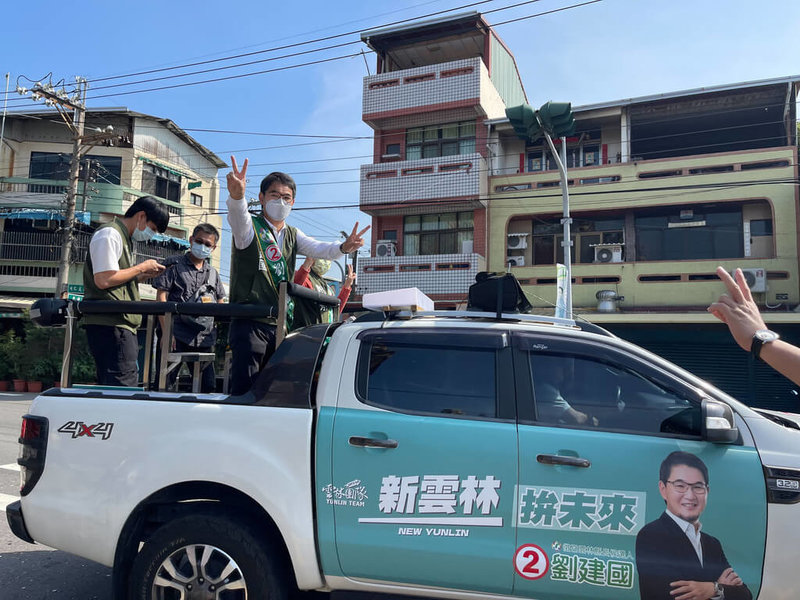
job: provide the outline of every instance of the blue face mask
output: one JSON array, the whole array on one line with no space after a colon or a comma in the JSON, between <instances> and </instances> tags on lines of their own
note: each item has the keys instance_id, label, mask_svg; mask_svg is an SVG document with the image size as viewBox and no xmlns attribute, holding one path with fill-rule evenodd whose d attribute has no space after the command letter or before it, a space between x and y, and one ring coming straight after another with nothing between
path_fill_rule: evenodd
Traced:
<instances>
[{"instance_id":1,"label":"blue face mask","mask_svg":"<svg viewBox=\"0 0 800 600\"><path fill-rule=\"evenodd\" d=\"M213 248L204 245L199 243L195 242L191 244L191 252L196 258L201 259L207 259L212 254Z\"/></svg>"},{"instance_id":2,"label":"blue face mask","mask_svg":"<svg viewBox=\"0 0 800 600\"><path fill-rule=\"evenodd\" d=\"M148 226L146 224L144 230L136 229L133 231L132 238L134 241L143 242L147 242L151 240L156 234L156 232Z\"/></svg>"}]
</instances>

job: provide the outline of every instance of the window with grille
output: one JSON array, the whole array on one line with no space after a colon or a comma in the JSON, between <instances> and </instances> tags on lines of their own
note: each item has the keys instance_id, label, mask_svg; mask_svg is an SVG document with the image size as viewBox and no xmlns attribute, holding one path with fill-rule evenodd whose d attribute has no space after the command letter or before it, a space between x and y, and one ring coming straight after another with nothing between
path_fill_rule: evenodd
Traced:
<instances>
[{"instance_id":1,"label":"window with grille","mask_svg":"<svg viewBox=\"0 0 800 600\"><path fill-rule=\"evenodd\" d=\"M468 245L471 251L473 236L473 215L471 211L454 213L414 215L404 217L404 242L403 251L404 255L462 254Z\"/></svg>"},{"instance_id":2,"label":"window with grille","mask_svg":"<svg viewBox=\"0 0 800 600\"><path fill-rule=\"evenodd\" d=\"M435 125L408 129L406 133L406 160L444 156L471 154L475 152L475 143L476 125L474 121L463 121L442 125Z\"/></svg>"}]
</instances>

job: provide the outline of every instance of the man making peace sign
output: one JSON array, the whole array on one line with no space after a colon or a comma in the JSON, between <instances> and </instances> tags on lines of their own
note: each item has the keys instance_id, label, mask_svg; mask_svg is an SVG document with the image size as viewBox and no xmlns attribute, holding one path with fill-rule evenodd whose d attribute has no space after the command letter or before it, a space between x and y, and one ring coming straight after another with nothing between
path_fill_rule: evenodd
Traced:
<instances>
[{"instance_id":1,"label":"man making peace sign","mask_svg":"<svg viewBox=\"0 0 800 600\"><path fill-rule=\"evenodd\" d=\"M355 251L364 245L363 235L370 227L358 231L358 222L343 244L321 242L307 236L300 230L285 223L295 202L296 184L290 175L279 172L270 173L261 181L259 199L263 213L254 217L248 213L245 195L248 160L240 168L232 155L232 171L227 176L228 200L228 222L231 227L234 244L232 253L230 299L231 303L273 305L278 305L278 286L281 281L292 281L297 253L314 258L334 259ZM232 358L230 373L231 391L232 395L241 395L248 391L261 368L275 350L275 318L257 319L232 319L229 336Z\"/></svg>"}]
</instances>

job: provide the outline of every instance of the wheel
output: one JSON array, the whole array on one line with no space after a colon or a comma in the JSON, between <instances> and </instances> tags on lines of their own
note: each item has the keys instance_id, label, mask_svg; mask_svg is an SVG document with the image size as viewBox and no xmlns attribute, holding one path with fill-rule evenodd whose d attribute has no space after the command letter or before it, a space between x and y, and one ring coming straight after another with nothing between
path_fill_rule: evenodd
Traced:
<instances>
[{"instance_id":1,"label":"wheel","mask_svg":"<svg viewBox=\"0 0 800 600\"><path fill-rule=\"evenodd\" d=\"M231 518L211 513L203 513L178 518L164 525L156 531L134 560L130 577L130 599L138 600L285 600L287 596L286 574L283 563L267 541L259 539L250 533L246 524Z\"/></svg>"}]
</instances>

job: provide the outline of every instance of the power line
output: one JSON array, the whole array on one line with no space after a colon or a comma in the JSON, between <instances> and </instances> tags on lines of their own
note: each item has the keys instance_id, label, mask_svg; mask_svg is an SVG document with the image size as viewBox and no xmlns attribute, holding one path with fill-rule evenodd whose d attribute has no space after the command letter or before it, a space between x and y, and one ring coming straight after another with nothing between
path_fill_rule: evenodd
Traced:
<instances>
[{"instance_id":1,"label":"power line","mask_svg":"<svg viewBox=\"0 0 800 600\"><path fill-rule=\"evenodd\" d=\"M360 52L351 54L328 58L287 66L241 74L209 79L200 81L162 86L140 90L126 91L88 97L93 100L110 97L116 97L120 96L187 87L204 84L244 78L265 74L289 70L297 68L337 61L360 56Z\"/></svg>"},{"instance_id":2,"label":"power line","mask_svg":"<svg viewBox=\"0 0 800 600\"><path fill-rule=\"evenodd\" d=\"M183 73L172 75L110 85L95 87L92 91L104 90L128 86L140 85L140 84L173 79L237 68L300 56L360 43L359 40L355 41L332 45L321 48L294 53L231 65Z\"/></svg>"},{"instance_id":3,"label":"power line","mask_svg":"<svg viewBox=\"0 0 800 600\"><path fill-rule=\"evenodd\" d=\"M93 83L156 73L220 62L288 49L310 44L322 42L361 33L376 28L369 28L362 30L355 30L343 33L251 52L238 54L220 58L155 69L146 70L127 74L93 79L88 82ZM377 27L382 28L411 22L488 3L494 0L481 0L456 7L442 10L412 18L399 20L382 25ZM331 47L301 52L296 55L329 49L337 46L329 46ZM520 4L513 5L509 8L540 1L541 0L529 0ZM230 65L222 68L236 68L244 65ZM112 96L111 95L93 96L92 99ZM207 83L214 80L196 82L191 84ZM338 46L359 43L359 40ZM306 65L294 65L286 68L292 68ZM318 64L322 60L306 64ZM121 85L135 85L136 83L119 84ZM184 75L173 75L173 78ZM170 89L164 87L156 89ZM154 90L139 90L143 91L156 91ZM121 93L113 95L124 95ZM272 72L273 70L263 71ZM357 55L361 55L360 51Z\"/></svg>"},{"instance_id":4,"label":"power line","mask_svg":"<svg viewBox=\"0 0 800 600\"><path fill-rule=\"evenodd\" d=\"M323 181L311 182L299 180L297 185L301 186L340 185L346 184L361 183L361 178L355 180L333 181ZM493 168L488 165L478 168L479 172L485 173L490 177L503 176L502 168ZM294 175L310 173L347 172L358 171L359 167L354 169L323 170L294 173ZM622 183L630 181L639 181L641 178L636 174L632 174L621 178L613 183ZM414 174L415 181L419 181L420 178L434 178L439 176L439 173ZM598 165L598 166L607 168L617 166L623 168L635 161L630 161L625 163L614 163ZM199 191L205 191L217 188L221 190L225 187L221 184L217 186L211 186L203 185L195 189ZM592 178L592 172L581 172L571 176L574 178ZM718 144L707 144L681 148L681 150L694 149L718 145ZM525 171L530 175L538 175L546 173L546 171ZM253 174L251 178L258 180L268 173L262 174ZM508 157L520 155L516 152L505 155L496 155L495 158L504 156ZM512 175L517 175L517 167L508 167ZM756 138L748 141L762 141L774 139L775 138ZM709 165L709 168L718 167L722 167L726 165ZM705 155L700 154L692 156L699 159ZM458 160L458 155L453 155L453 160ZM219 175L218 179L223 179L224 175ZM793 162L786 166L794 166ZM727 145L727 141L720 144ZM697 168L702 168L702 165L698 165ZM557 173L552 170L553 176ZM768 150L766 147L760 150ZM387 162L387 166L393 164ZM109 171L103 166L103 170ZM602 177L612 176L609 174ZM579 169L586 167L576 167Z\"/></svg>"},{"instance_id":5,"label":"power line","mask_svg":"<svg viewBox=\"0 0 800 600\"><path fill-rule=\"evenodd\" d=\"M312 65L359 56L364 52L359 53L330 58L277 68L230 76L180 84L122 92L112 94L96 95L88 97L94 100L102 98L126 95L184 87L247 77L306 66ZM510 20L499 24L500 25L536 17L543 16L602 1L603 0L591 0L591 1L560 8ZM355 33L361 33L362 30L350 32L304 42L282 46L271 49L245 54L249 55L289 48L310 43L318 42L354 34ZM423 18L438 14L449 12L463 8L485 3L493 0L484 0L481 2L477 2L453 9L448 9L413 19L406 19L385 25L384 27L401 23L408 23ZM506 10L533 3L541 0L526 0L526 1L488 11L485 14ZM151 81L177 78L185 75L180 74L171 76L149 80L145 81ZM136 85L143 82L133 82L122 84L116 84L112 87L131 85ZM219 69L236 68L244 65L231 65L226 67L222 67ZM321 49L299 53L297 55L323 50L328 48ZM230 60L228 59L215 59L212 61L202 61L205 62L214 62L222 60ZM171 67L166 69L183 68L182 67ZM126 76L118 76L114 78L128 77ZM96 79L95 82L100 80Z\"/></svg>"},{"instance_id":6,"label":"power line","mask_svg":"<svg viewBox=\"0 0 800 600\"><path fill-rule=\"evenodd\" d=\"M487 3L494 0L483 0L410 18L399 20L370 28L354 30L347 32L313 39L251 52L238 54L210 60L196 62L120 75L89 80L89 84L98 82L149 74L220 62L298 47L304 45L322 42L357 34L374 29L383 28L406 23L468 8ZM531 0L535 2L540 0Z\"/></svg>"}]
</instances>

